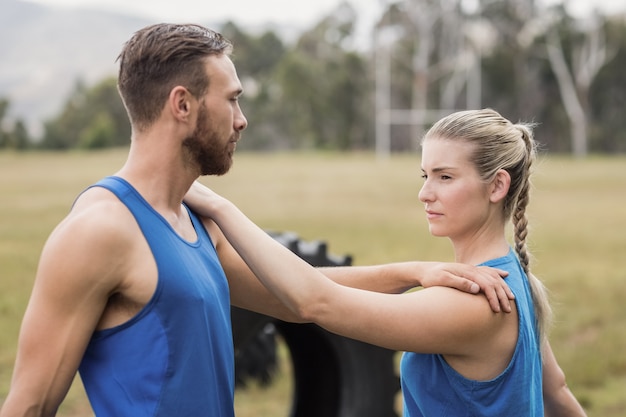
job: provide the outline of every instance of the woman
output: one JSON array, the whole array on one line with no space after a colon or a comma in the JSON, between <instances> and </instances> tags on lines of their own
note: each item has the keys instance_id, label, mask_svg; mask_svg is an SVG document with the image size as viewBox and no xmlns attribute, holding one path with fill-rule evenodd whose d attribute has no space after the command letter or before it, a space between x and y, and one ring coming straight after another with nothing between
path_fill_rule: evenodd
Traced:
<instances>
[{"instance_id":1,"label":"woman","mask_svg":"<svg viewBox=\"0 0 626 417\"><path fill-rule=\"evenodd\" d=\"M530 125L513 124L491 109L455 113L439 121L426 134L422 143L422 167L424 183L418 197L424 204L431 234L450 238L457 262L496 267L510 273L506 281L516 297L512 314L495 314L484 298L443 287L432 287L402 294L381 294L338 285L325 277L271 238L249 220L231 203L197 184L187 200L217 224L230 242L265 286L303 320L314 322L335 333L391 349L406 351L400 364L405 416L541 416L545 415L584 416L584 412L565 384L565 379L553 355L545 335L550 318L550 309L543 286L530 272L526 244L527 222L525 213L529 197L530 169L535 157L535 148ZM505 231L509 218L514 226L514 251L507 241Z\"/></svg>"}]
</instances>

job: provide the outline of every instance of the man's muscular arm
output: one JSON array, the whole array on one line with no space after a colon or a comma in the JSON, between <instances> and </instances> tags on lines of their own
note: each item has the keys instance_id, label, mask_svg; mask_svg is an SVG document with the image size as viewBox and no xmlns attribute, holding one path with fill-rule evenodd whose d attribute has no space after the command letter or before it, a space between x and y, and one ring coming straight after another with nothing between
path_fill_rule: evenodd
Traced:
<instances>
[{"instance_id":1,"label":"man's muscular arm","mask_svg":"<svg viewBox=\"0 0 626 417\"><path fill-rule=\"evenodd\" d=\"M99 321L110 294L114 292L119 283L117 276L119 269L111 259L123 259L127 248L118 237L124 227L114 220L110 210L82 209L80 205L53 231L45 245L41 256L33 289L20 331L17 356L9 393L0 412L0 417L29 416L54 416L69 389L89 340Z\"/></svg>"}]
</instances>

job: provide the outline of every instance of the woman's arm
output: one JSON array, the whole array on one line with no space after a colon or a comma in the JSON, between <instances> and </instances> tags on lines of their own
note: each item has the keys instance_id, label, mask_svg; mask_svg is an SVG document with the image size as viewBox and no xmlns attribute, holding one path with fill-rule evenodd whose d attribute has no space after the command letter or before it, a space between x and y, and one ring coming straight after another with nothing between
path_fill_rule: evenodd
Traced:
<instances>
[{"instance_id":1,"label":"woman's arm","mask_svg":"<svg viewBox=\"0 0 626 417\"><path fill-rule=\"evenodd\" d=\"M204 213L217 225L232 247L258 279L285 306L293 312L298 321L314 322L334 333L391 349L424 352L462 355L470 347L482 346L491 341L509 321L509 315L494 314L485 298L443 287L433 287L403 294L386 294L347 287L329 279L317 269L312 267L258 227L230 202L207 189L203 189ZM248 296L248 303L258 302L253 297Z\"/></svg>"},{"instance_id":2,"label":"woman's arm","mask_svg":"<svg viewBox=\"0 0 626 417\"><path fill-rule=\"evenodd\" d=\"M340 284L350 287L391 294L399 294L417 287L427 288L437 286L447 287L473 294L484 293L488 300L494 312L511 312L511 301L515 298L503 279L509 273L503 270L457 263L414 261L369 266L329 267L317 268L327 277Z\"/></svg>"},{"instance_id":3,"label":"woman's arm","mask_svg":"<svg viewBox=\"0 0 626 417\"><path fill-rule=\"evenodd\" d=\"M319 271L332 280L345 286L379 292L394 294L401 293L416 287L445 286L474 294L483 292L487 298L493 311L497 312L504 311L508 313L512 310L510 301L514 296L502 278L507 276L507 272L497 269L453 263L411 261L369 266L329 267L318 268ZM209 208L212 196L217 196L212 191L197 181L192 186L185 198L185 202L197 213L206 219L212 216ZM238 256L228 249L221 252L228 253L228 262L233 270L241 271L248 267L236 263Z\"/></svg>"},{"instance_id":4,"label":"woman's arm","mask_svg":"<svg viewBox=\"0 0 626 417\"><path fill-rule=\"evenodd\" d=\"M565 374L559 366L549 343L546 341L543 346L542 350L543 370L543 394L545 411L544 415L547 417L586 417L586 413L566 384Z\"/></svg>"}]
</instances>

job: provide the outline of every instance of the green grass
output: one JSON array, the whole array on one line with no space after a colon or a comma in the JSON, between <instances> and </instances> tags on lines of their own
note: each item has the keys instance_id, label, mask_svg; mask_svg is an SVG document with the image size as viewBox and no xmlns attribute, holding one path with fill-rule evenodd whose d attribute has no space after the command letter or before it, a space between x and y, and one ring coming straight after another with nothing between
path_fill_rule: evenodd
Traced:
<instances>
[{"instance_id":1,"label":"green grass","mask_svg":"<svg viewBox=\"0 0 626 417\"><path fill-rule=\"evenodd\" d=\"M626 249L626 158L595 157L585 160L551 157L538 164L530 210L530 249L534 256L533 269L551 290L556 319L551 338L554 350L568 378L569 385L586 408L590 417L623 416L626 412L626 357L623 353L626 346L626 271L624 259ZM371 154L301 153L279 154L237 154L232 172L220 178L204 178L203 182L230 198L264 229L295 231L305 240L322 239L328 242L331 254L352 254L356 265L413 259L432 260L452 260L452 250L447 240L429 236L418 194L420 183L418 155L397 155L380 162ZM126 149L98 153L28 154L0 153L0 402L8 390L20 321L28 299L40 251L49 233L68 211L75 196L86 186L118 169L126 158ZM278 417L284 414L290 391L287 381L267 392L257 387L237 394L238 417L249 415ZM77 383L59 416L87 415L84 396Z\"/></svg>"}]
</instances>

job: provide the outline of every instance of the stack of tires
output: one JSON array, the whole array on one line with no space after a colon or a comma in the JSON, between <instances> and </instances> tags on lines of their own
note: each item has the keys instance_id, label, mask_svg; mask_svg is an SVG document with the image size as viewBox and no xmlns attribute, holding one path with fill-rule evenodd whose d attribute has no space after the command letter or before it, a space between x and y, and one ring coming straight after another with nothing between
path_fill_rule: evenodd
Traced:
<instances>
[{"instance_id":1,"label":"stack of tires","mask_svg":"<svg viewBox=\"0 0 626 417\"><path fill-rule=\"evenodd\" d=\"M263 384L271 384L272 375L277 363L276 352L276 335L280 335L287 346L292 363L294 394L289 417L397 417L394 407L395 399L399 389L399 382L394 363L395 352L333 334L314 324L296 324L284 322L273 318L233 307L232 312L233 333L236 356L236 377L238 389L244 388L248 379L254 379ZM301 241L296 234L269 232L271 236L313 266L346 266L352 263L351 256L335 256L327 253L327 244L322 241Z\"/></svg>"}]
</instances>

